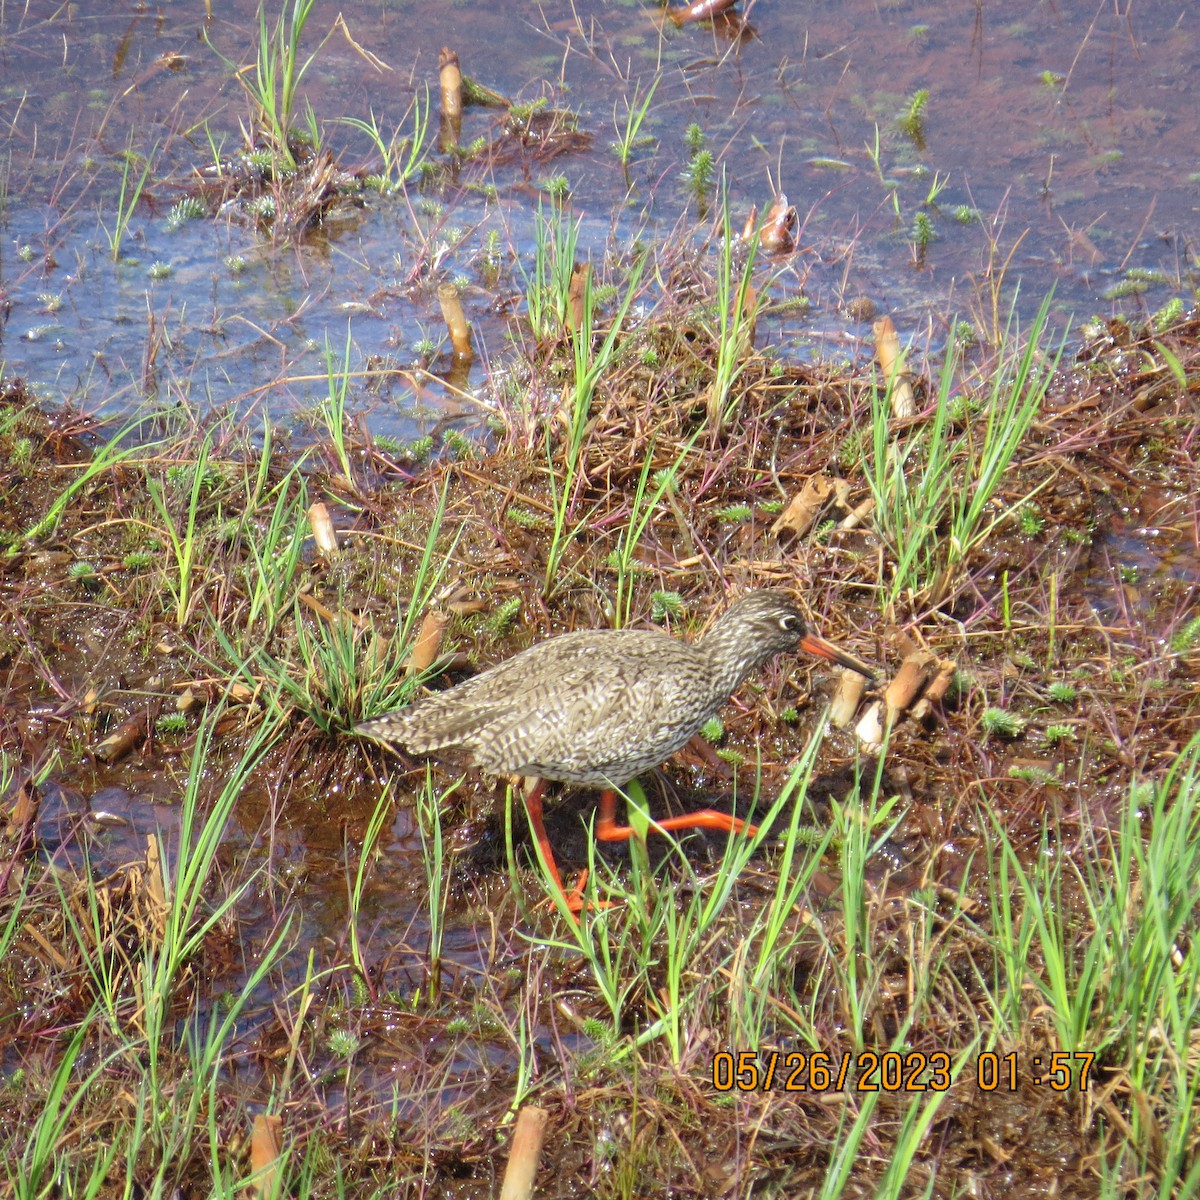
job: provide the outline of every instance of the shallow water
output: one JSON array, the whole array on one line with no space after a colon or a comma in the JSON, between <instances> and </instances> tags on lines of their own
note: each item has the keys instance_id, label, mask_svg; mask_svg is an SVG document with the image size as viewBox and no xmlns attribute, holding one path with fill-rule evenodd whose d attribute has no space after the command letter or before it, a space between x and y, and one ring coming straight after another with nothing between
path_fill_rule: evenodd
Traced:
<instances>
[{"instance_id":1,"label":"shallow water","mask_svg":"<svg viewBox=\"0 0 1200 1200\"><path fill-rule=\"evenodd\" d=\"M244 66L256 37L255 6L242 0L205 26L202 5L6 6L0 26L0 115L6 132L4 360L47 398L114 415L142 398L287 419L325 394L325 347L360 372L372 361L444 372L448 363L434 289L445 278L460 282L480 353L462 384L487 401L511 354L506 344L532 259L536 211L553 176L565 179L584 248L598 261L606 246L703 237L713 218L682 177L690 162L684 131L694 124L725 180L736 223L782 188L801 215L800 252L771 262L770 297L808 299L762 322L760 338L793 357L870 355L869 322L845 304L866 296L920 347L942 343L955 312L989 333L1017 291L1026 316L1053 286L1056 319L1159 307L1194 282L1199 108L1190 81L1199 46L1188 4L961 4L759 1L743 22L673 26L654 6L583 3L352 6L346 15L354 38L390 69L373 69L339 32L321 46L301 88L346 167L370 166L373 149L342 118L374 115L388 131L402 123L414 96L436 86L438 48L454 46L468 75L510 97L573 109L590 144L464 163L455 188L386 199L371 194L296 246L278 246L235 214L169 226L169 211L213 159L236 151L249 105L219 55ZM432 380L390 376L355 395L377 430L411 438L445 418L478 427L480 413ZM114 263L112 253L125 149L151 157L152 171ZM642 131L653 140L635 151L626 177L611 149L627 111L657 85ZM469 108L459 143L499 136L499 110ZM331 27L339 6L318 4L303 45L311 53ZM919 127L903 133L896 122L920 90L929 92ZM491 234L504 259L497 278L483 268ZM494 184L494 199L466 189ZM918 219L932 240L916 245Z\"/></svg>"}]
</instances>

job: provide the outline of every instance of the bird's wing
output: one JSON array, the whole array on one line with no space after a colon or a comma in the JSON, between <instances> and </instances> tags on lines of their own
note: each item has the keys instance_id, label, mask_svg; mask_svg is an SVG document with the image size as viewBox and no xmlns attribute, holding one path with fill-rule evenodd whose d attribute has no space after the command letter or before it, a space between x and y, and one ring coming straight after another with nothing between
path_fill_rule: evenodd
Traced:
<instances>
[{"instance_id":1,"label":"bird's wing","mask_svg":"<svg viewBox=\"0 0 1200 1200\"><path fill-rule=\"evenodd\" d=\"M557 648L538 665L547 668L533 683L514 694L514 702L507 713L492 712L489 717L488 737L509 748L531 774L552 764L582 772L592 768L603 773L611 767L616 782L625 782L618 765L629 752L625 745L635 745L654 758L659 744L665 744L664 759L691 735L673 736L671 731L681 720L686 724L692 712L685 682L687 675L676 658L677 649L688 650L673 639L650 632L646 639L625 638L619 658L592 640L575 645L563 637L545 645Z\"/></svg>"}]
</instances>

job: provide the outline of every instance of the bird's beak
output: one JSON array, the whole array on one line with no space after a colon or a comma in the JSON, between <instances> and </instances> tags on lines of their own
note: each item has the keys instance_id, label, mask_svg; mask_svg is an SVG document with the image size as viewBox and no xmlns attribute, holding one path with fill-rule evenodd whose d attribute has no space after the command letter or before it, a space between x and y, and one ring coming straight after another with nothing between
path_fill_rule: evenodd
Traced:
<instances>
[{"instance_id":1,"label":"bird's beak","mask_svg":"<svg viewBox=\"0 0 1200 1200\"><path fill-rule=\"evenodd\" d=\"M875 676L874 671L862 661L844 651L832 643L815 634L809 633L799 643L800 648L809 653L837 663L860 674L873 683Z\"/></svg>"}]
</instances>

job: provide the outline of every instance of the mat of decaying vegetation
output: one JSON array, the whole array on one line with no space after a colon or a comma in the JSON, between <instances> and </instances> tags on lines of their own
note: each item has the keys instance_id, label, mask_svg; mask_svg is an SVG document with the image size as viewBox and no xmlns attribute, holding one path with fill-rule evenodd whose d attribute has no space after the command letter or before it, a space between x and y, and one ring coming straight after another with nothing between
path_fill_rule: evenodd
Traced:
<instances>
[{"instance_id":1,"label":"mat of decaying vegetation","mask_svg":"<svg viewBox=\"0 0 1200 1200\"><path fill-rule=\"evenodd\" d=\"M549 1112L538 1195L960 1194L1179 1195L1196 1174L1195 947L1175 934L1196 916L1196 875L1159 885L1159 860L1133 851L1195 805L1198 321L1163 330L1096 325L1057 364L1048 338L1034 355L1049 388L969 543L949 547L948 509L897 508L895 468L928 489L930 411L943 410L952 490L966 494L994 383L1018 369L1020 348L969 351L939 406L939 378L912 373L915 417L893 419L875 373L785 366L742 350L727 390L707 308L664 307L615 336L584 413L571 408L580 334L543 337L512 399L489 412L492 445L379 446L353 427L297 456L266 432L160 414L124 431L41 410L16 380L3 393L0 739L6 751L0 1030L10 1121L8 1185L29 1196L51 1178L121 1188L231 1189L254 1169L278 1187L490 1196L514 1109L530 1102ZM778 826L704 915L732 852L718 837L605 854L592 870L621 902L572 926L554 912L502 783L389 756L346 736L354 721L566 629L655 622L692 637L741 588L793 588L819 630L894 677L904 662L953 663L944 696L896 714L882 758L858 720L818 738L835 681L822 670L779 661L745 686L715 728L645 784L652 812L725 804ZM590 797L570 792L554 808L549 828L566 866L586 864ZM1116 976L1151 915L1159 922L1158 972L1176 1007ZM907 569L887 521L922 514L935 525ZM1097 895L1124 879L1122 930L1105 927ZM1164 858L1194 864L1200 838L1190 817ZM821 499L806 524L793 503L816 478ZM172 1116L147 1130L146 1103Z\"/></svg>"}]
</instances>

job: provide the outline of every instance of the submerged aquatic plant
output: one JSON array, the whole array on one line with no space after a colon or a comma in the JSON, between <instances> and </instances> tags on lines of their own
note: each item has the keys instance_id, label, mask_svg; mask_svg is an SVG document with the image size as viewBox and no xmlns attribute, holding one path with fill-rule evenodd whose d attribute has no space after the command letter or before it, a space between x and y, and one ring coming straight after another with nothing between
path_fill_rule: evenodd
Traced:
<instances>
[{"instance_id":1,"label":"submerged aquatic plant","mask_svg":"<svg viewBox=\"0 0 1200 1200\"><path fill-rule=\"evenodd\" d=\"M898 128L920 149L924 149L925 141L924 121L930 95L928 89L918 89L910 99L906 109L897 119Z\"/></svg>"}]
</instances>

